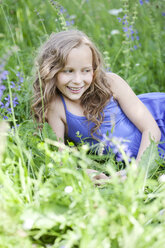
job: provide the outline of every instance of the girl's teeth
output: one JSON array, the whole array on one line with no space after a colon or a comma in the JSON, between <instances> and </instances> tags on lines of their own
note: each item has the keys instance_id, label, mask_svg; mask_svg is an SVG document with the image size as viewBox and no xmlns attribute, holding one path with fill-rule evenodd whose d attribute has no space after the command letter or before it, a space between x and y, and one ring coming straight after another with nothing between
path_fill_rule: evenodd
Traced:
<instances>
[{"instance_id":1,"label":"girl's teeth","mask_svg":"<svg viewBox=\"0 0 165 248\"><path fill-rule=\"evenodd\" d=\"M68 87L72 90L75 90L76 91L81 89L81 87L79 88L74 88Z\"/></svg>"}]
</instances>

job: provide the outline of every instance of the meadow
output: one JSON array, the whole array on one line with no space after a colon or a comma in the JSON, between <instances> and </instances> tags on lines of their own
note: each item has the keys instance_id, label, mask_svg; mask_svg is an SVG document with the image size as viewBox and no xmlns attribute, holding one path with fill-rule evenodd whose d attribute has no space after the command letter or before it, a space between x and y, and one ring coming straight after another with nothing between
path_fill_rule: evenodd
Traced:
<instances>
[{"instance_id":1,"label":"meadow","mask_svg":"<svg viewBox=\"0 0 165 248\"><path fill-rule=\"evenodd\" d=\"M165 0L98 0L64 0L60 1L0 0L0 7L0 164L0 248L46 248L120 248L165 248L165 162L159 155L156 144L152 141L142 157L138 168L136 168L134 159L130 160L121 144L115 143L123 157L123 161L117 161L113 153L107 156L90 154L88 145L82 143L78 148L70 141L60 153L59 149L60 144L56 141L56 137L49 125L44 122L42 130L38 129L31 110L33 83L35 74L34 65L38 49L51 33L72 28L77 28L85 32L92 39L103 54L105 63L105 69L116 73L123 77L137 94L149 92L165 92L165 45ZM95 169L106 174L111 175L111 179L102 184L96 185L88 176L86 172L87 168ZM116 172L122 168L126 170L127 178L120 177Z\"/></svg>"}]
</instances>

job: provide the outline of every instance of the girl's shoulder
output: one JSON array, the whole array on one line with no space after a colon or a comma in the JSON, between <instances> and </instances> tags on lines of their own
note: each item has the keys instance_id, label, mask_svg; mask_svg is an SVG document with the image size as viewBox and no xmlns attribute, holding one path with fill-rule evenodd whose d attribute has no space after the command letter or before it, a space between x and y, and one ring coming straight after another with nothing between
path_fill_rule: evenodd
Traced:
<instances>
[{"instance_id":1,"label":"girl's shoulder","mask_svg":"<svg viewBox=\"0 0 165 248\"><path fill-rule=\"evenodd\" d=\"M118 75L116 73L108 72L107 74L106 72L107 81L110 85L110 87L113 93L113 95L116 99L117 100L119 94L120 96L121 90L122 88L122 90L128 87L125 87L128 85L124 79L123 79Z\"/></svg>"},{"instance_id":2,"label":"girl's shoulder","mask_svg":"<svg viewBox=\"0 0 165 248\"><path fill-rule=\"evenodd\" d=\"M61 99L60 95L57 92L54 97L50 103L49 104L48 109L48 113L49 117L51 115L56 116L56 118L60 118L61 119L65 122L66 117L65 116L65 111L64 106Z\"/></svg>"},{"instance_id":3,"label":"girl's shoulder","mask_svg":"<svg viewBox=\"0 0 165 248\"><path fill-rule=\"evenodd\" d=\"M107 72L106 74L108 82L111 84L116 83L122 80L123 80L120 76L115 73L111 72Z\"/></svg>"}]
</instances>

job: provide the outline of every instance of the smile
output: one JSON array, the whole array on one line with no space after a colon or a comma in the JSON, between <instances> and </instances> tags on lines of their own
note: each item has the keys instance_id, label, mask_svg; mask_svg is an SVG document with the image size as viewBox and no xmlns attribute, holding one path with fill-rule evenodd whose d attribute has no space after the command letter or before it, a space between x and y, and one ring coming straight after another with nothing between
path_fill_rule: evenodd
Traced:
<instances>
[{"instance_id":1,"label":"smile","mask_svg":"<svg viewBox=\"0 0 165 248\"><path fill-rule=\"evenodd\" d=\"M67 85L67 87L71 92L75 93L79 93L80 90L81 92L81 90L83 87L84 86L80 87L68 87Z\"/></svg>"}]
</instances>

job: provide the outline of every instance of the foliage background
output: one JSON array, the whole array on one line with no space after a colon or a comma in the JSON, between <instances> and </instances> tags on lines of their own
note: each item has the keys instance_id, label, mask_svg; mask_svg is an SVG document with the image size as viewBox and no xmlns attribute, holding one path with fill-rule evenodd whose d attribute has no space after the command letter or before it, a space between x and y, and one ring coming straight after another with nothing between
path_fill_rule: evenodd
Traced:
<instances>
[{"instance_id":1,"label":"foliage background","mask_svg":"<svg viewBox=\"0 0 165 248\"><path fill-rule=\"evenodd\" d=\"M8 126L1 121L0 128L0 209L1 213L0 228L0 247L6 248L11 247L66 247L97 248L106 247L156 247L164 247L165 218L164 199L164 161L159 158L156 146L153 142L144 155L139 171L134 168L134 159L129 163L125 155L123 160L127 166L127 179L123 181L120 177L116 176L115 171L123 167L123 163L117 163L113 156L107 157L93 157L88 154L88 148L83 146L77 150L69 147L62 152L58 152L58 145L55 141L55 137L49 126L45 124L42 132L37 130L32 120L30 109L34 71L34 60L40 46L52 32L56 32L68 28L78 28L89 35L104 55L106 71L112 71L123 77L131 86L137 94L155 91L165 92L165 76L164 72L165 50L164 44L165 38L165 0L159 0L132 1L128 0L64 0L59 2L46 0L24 1L5 0L0 2L0 107L0 118L8 121ZM95 187L85 172L86 168L93 168L112 176L110 181L102 185Z\"/></svg>"}]
</instances>

